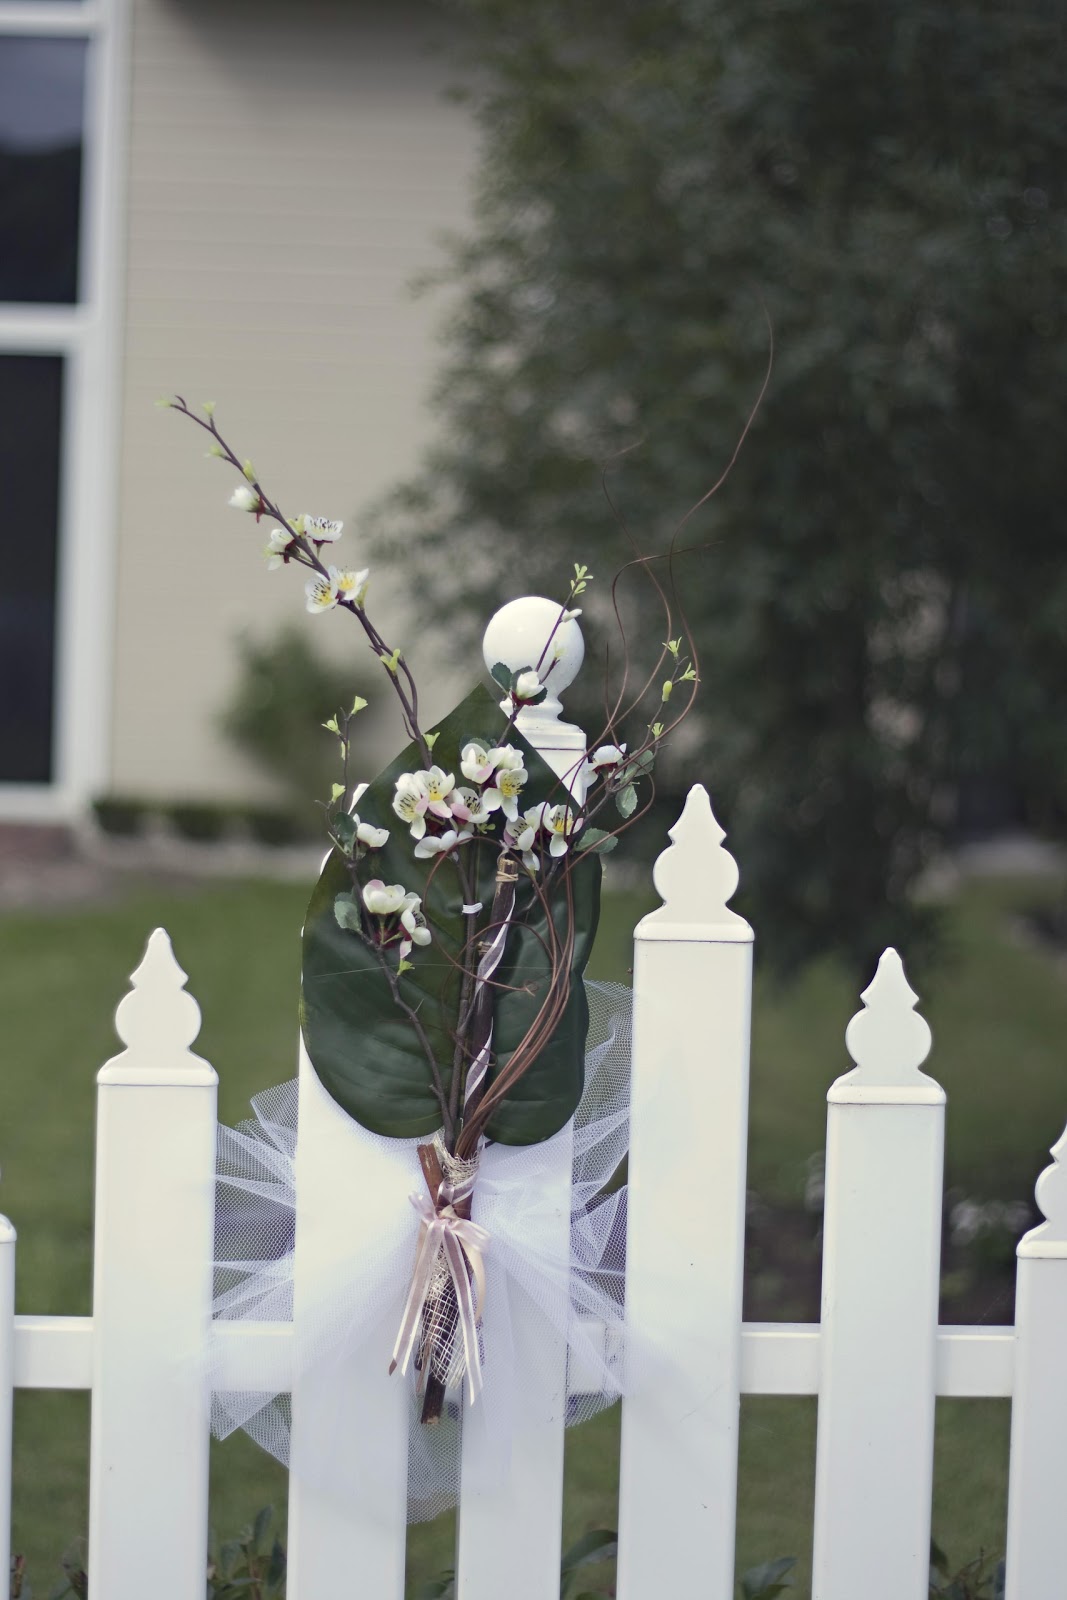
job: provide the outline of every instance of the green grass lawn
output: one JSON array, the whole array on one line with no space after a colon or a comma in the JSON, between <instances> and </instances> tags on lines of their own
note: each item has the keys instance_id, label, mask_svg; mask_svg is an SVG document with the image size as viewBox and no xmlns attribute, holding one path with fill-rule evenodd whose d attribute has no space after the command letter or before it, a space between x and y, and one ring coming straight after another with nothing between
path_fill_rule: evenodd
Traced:
<instances>
[{"instance_id":1,"label":"green grass lawn","mask_svg":"<svg viewBox=\"0 0 1067 1600\"><path fill-rule=\"evenodd\" d=\"M19 1310L84 1315L90 1308L93 1073L117 1049L111 1016L152 927L165 924L205 1016L197 1047L220 1071L220 1116L236 1121L254 1091L292 1075L295 1067L295 1010L304 891L269 883L136 887L105 906L0 917L0 1204L19 1229ZM1067 1116L1067 981L1051 961L1012 938L1007 917L1014 906L1042 891L1031 885L985 883L968 886L951 912L949 955L935 974L909 973L936 1034L929 1070L949 1089L948 1181L982 1198L1026 1196ZM842 973L822 966L786 993L756 985L750 1182L768 1201L793 1206L802 1186L806 1158L822 1146L825 1087L848 1063L841 1036L859 1000ZM15 1547L26 1552L39 1592L50 1588L56 1558L86 1527L88 1404L83 1395L27 1393L17 1399ZM783 1553L801 1557L796 1600L807 1594L814 1441L814 1401L759 1398L744 1405L738 1556L742 1566ZM935 1529L943 1546L960 1560L1003 1539L1008 1407L1002 1403L955 1401L939 1405ZM609 1414L569 1435L566 1536L613 1523L618 1418ZM263 1503L284 1504L284 1473L241 1437L214 1448L213 1521L228 1536ZM648 900L618 894L607 899L593 975L621 977L630 963L628 931ZM412 1580L450 1564L451 1528L446 1520L410 1533Z\"/></svg>"}]
</instances>

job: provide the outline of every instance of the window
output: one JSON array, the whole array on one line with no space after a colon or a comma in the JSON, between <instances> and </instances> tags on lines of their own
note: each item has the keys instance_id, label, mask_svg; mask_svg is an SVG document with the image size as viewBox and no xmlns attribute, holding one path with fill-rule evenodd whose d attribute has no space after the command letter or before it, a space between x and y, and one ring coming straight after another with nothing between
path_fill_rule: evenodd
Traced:
<instances>
[{"instance_id":1,"label":"window","mask_svg":"<svg viewBox=\"0 0 1067 1600\"><path fill-rule=\"evenodd\" d=\"M63 360L53 355L0 355L0 481L5 485L2 530L2 586L0 590L0 685L6 686L0 700L0 781L51 781L52 761L55 634L55 593L63 374Z\"/></svg>"},{"instance_id":2,"label":"window","mask_svg":"<svg viewBox=\"0 0 1067 1600\"><path fill-rule=\"evenodd\" d=\"M109 533L114 472L113 434L117 397L112 390L119 306L117 172L125 86L119 68L126 0L0 0L0 480L5 484L5 513L0 536L0 817L62 818L75 815L105 775L108 688L107 622L112 577Z\"/></svg>"},{"instance_id":3,"label":"window","mask_svg":"<svg viewBox=\"0 0 1067 1600\"><path fill-rule=\"evenodd\" d=\"M77 301L86 42L80 39L7 36L0 37L0 301L27 303L72 303Z\"/></svg>"}]
</instances>

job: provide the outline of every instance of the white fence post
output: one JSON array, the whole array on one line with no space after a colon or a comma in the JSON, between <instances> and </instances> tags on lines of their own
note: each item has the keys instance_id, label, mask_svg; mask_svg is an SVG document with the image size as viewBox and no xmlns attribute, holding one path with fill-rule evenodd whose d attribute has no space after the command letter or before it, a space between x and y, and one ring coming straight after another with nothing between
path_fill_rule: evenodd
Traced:
<instances>
[{"instance_id":1,"label":"white fence post","mask_svg":"<svg viewBox=\"0 0 1067 1600\"><path fill-rule=\"evenodd\" d=\"M1067 1129L1052 1150L1053 1162L1042 1174L1036 1186L1036 1201L1046 1221L1025 1235L1018 1247L1016 1306L1016 1360L1011 1433L1005 1600L1044 1600L1063 1591L1065 1584L1064 1536L1067 1507L1064 1454L1067 1437Z\"/></svg>"},{"instance_id":2,"label":"white fence post","mask_svg":"<svg viewBox=\"0 0 1067 1600\"><path fill-rule=\"evenodd\" d=\"M813 1600L856 1600L858 1587L866 1600L925 1600L928 1593L945 1095L937 1083L919 1070L932 1041L896 951L886 950L845 1039L856 1068L833 1083L828 1098Z\"/></svg>"},{"instance_id":3,"label":"white fence post","mask_svg":"<svg viewBox=\"0 0 1067 1600\"><path fill-rule=\"evenodd\" d=\"M561 1533L568 1365L565 1343L546 1317L532 1306L517 1336L531 1342L539 1356L524 1378L524 1419L511 1441L510 1469L505 1478L485 1451L485 1438L473 1413L464 1426L456 1574L458 1600L559 1600ZM572 683L584 658L584 643L574 621L556 634L566 648L548 677L551 694L540 706L522 708L515 725L582 805L585 800L586 736L578 726L560 721L559 693ZM502 661L514 671L539 660L560 616L559 602L527 596L509 603L494 616L486 631L483 653L488 669ZM558 1222L551 1247L564 1262L569 1257L572 1144L569 1127L556 1137L552 1200ZM488 1347L493 1338L494 1295L489 1290L484 1335ZM479 1215L476 1187L473 1217ZM488 1267L492 1274L492 1243Z\"/></svg>"},{"instance_id":4,"label":"white fence post","mask_svg":"<svg viewBox=\"0 0 1067 1600\"><path fill-rule=\"evenodd\" d=\"M12 1468L12 1435L14 1367L16 1231L6 1216L0 1216L0 1584L7 1583L11 1559Z\"/></svg>"},{"instance_id":5,"label":"white fence post","mask_svg":"<svg viewBox=\"0 0 1067 1600\"><path fill-rule=\"evenodd\" d=\"M642 920L635 932L634 1045L627 1251L628 1393L623 1405L618 1578L618 1600L699 1594L706 1600L730 1600L733 1595L746 1163L752 931L727 905L738 879L704 788L696 786L670 833L673 843L656 862L653 880L665 904Z\"/></svg>"},{"instance_id":6,"label":"white fence post","mask_svg":"<svg viewBox=\"0 0 1067 1600\"><path fill-rule=\"evenodd\" d=\"M94 1273L92 1430L90 1457L89 1590L105 1600L142 1600L147 1581L155 1600L200 1600L204 1593L207 1543L208 1425L201 1361L211 1305L217 1077L211 1065L188 1049L199 1030L200 1014L163 929L156 929L116 1015L116 1028L127 1049L106 1063L98 1075Z\"/></svg>"},{"instance_id":7,"label":"white fence post","mask_svg":"<svg viewBox=\"0 0 1067 1600\"><path fill-rule=\"evenodd\" d=\"M289 1509L288 1593L291 1600L330 1600L342 1590L347 1572L353 1574L353 1589L379 1600L403 1600L405 1566L409 1392L406 1383L388 1373L396 1322L384 1321L344 1368L330 1361L293 1379ZM361 1226L362 1185L348 1124L337 1112L300 1044L298 1131L295 1164L296 1200L294 1330L318 1312L307 1285L345 1271L346 1244L344 1218L354 1228ZM397 1319L406 1284L397 1283ZM329 1488L331 1476L340 1487Z\"/></svg>"},{"instance_id":8,"label":"white fence post","mask_svg":"<svg viewBox=\"0 0 1067 1600\"><path fill-rule=\"evenodd\" d=\"M405 1571L409 1386L388 1371L396 1320L380 1325L378 1346L368 1343L352 1370L311 1372L294 1382L289 1532L289 1593L292 1600L331 1600L356 1548L360 1586L376 1600L402 1600ZM560 1348L557 1380L543 1394L543 1422L513 1440L513 1478L504 1483L479 1470L476 1429L464 1430L463 1461L464 1486L457 1557L457 1591L461 1600L494 1600L506 1588L513 1600L557 1600L566 1386L566 1353ZM307 1314L304 1286L345 1256L344 1238L322 1224L321 1217L359 1216L359 1188L345 1126L320 1085L305 1051L301 1048L296 1179L295 1325ZM518 727L562 778L582 765L586 746L581 732L557 721L560 707L553 696L573 679L585 652L579 638L567 647L551 678L553 700L519 716ZM491 665L502 659L519 668L535 660L561 614L558 603L530 598L513 602L493 619L486 636ZM326 1448L334 1456L338 1481L366 1485L358 1504L330 1492L320 1458ZM570 1169L564 1160L560 1188L560 1250L568 1249ZM406 1282L398 1281L396 1311L399 1319ZM420 1185L414 1168L412 1189Z\"/></svg>"}]
</instances>

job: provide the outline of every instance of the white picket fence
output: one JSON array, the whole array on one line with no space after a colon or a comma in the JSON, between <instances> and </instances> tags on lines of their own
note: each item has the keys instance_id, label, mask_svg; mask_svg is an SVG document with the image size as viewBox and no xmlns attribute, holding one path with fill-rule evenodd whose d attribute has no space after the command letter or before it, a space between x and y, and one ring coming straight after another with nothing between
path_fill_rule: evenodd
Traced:
<instances>
[{"instance_id":1,"label":"white picket fence","mask_svg":"<svg viewBox=\"0 0 1067 1600\"><path fill-rule=\"evenodd\" d=\"M945 1094L920 1068L931 1042L896 953L887 950L845 1037L856 1066L830 1087L828 1103L822 1322L813 1325L741 1323L752 932L728 907L738 876L703 788L693 788L654 874L662 904L635 929L635 1026L626 1315L637 1337L621 1427L619 1600L732 1600L740 1395L818 1395L814 1600L856 1600L860 1573L864 1600L926 1600L935 1396L1011 1397L1013 1405L1007 1567L1007 1600L1054 1600L1067 1592L1063 1553L1067 1484L1067 1134L1036 1189L1045 1222L1020 1242L1015 1327L937 1327ZM0 1241L0 1571L8 1570L12 1388L92 1390L89 1577L91 1600L143 1600L148 1572L154 1600L202 1600L207 1536L208 1438L199 1375L186 1356L202 1335L210 1304L217 1075L192 1049L200 1013L162 929L153 934L115 1021L125 1048L98 1073L94 1299L92 1318L14 1316L15 1230L4 1220ZM348 1417L353 1466L374 1475L374 1514L324 1497L315 1474L293 1477L289 1512L290 1600L334 1600L344 1573L365 1600L400 1600L404 1585L406 1400L385 1351L361 1364L330 1408ZM558 1600L566 1376L562 1364L539 1398L541 1421L519 1440L512 1479L460 1502L457 1565L459 1600ZM285 1376L291 1324L231 1325L234 1370ZM315 1451L316 1395L293 1393L295 1449ZM329 1162L302 1129L306 1171Z\"/></svg>"}]
</instances>

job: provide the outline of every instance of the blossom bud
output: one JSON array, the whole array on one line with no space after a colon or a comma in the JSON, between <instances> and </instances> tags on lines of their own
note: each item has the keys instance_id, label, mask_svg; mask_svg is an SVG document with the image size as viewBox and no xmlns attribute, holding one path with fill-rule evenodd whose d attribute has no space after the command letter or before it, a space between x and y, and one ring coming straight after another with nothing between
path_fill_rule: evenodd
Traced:
<instances>
[{"instance_id":1,"label":"blossom bud","mask_svg":"<svg viewBox=\"0 0 1067 1600\"><path fill-rule=\"evenodd\" d=\"M524 701L532 699L540 693L542 686L536 671L531 669L519 674L514 684L512 692L516 700Z\"/></svg>"}]
</instances>

